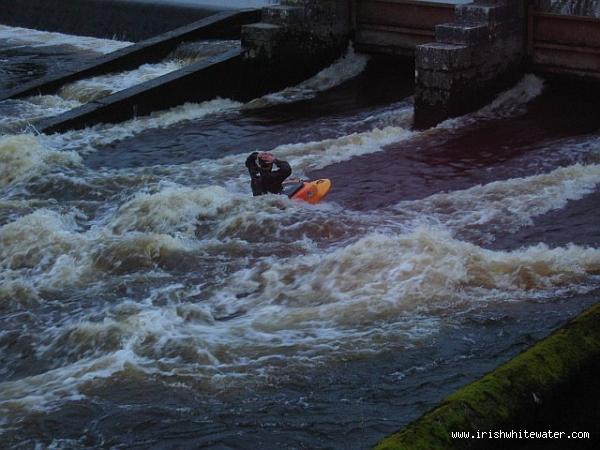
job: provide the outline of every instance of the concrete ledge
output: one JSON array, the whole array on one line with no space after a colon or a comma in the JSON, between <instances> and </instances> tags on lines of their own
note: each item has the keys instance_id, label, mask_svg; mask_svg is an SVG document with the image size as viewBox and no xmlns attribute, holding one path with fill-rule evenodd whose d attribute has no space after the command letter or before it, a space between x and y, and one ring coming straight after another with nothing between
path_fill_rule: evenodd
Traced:
<instances>
[{"instance_id":1,"label":"concrete ledge","mask_svg":"<svg viewBox=\"0 0 600 450\"><path fill-rule=\"evenodd\" d=\"M415 58L415 64L420 69L425 69L443 71L450 71L467 68L473 65L472 56L472 50L469 46L461 44L441 43L431 43L418 46Z\"/></svg>"},{"instance_id":2,"label":"concrete ledge","mask_svg":"<svg viewBox=\"0 0 600 450\"><path fill-rule=\"evenodd\" d=\"M457 5L455 10L457 18L461 23L481 24L485 24L492 27L507 20L508 16L507 8L501 3L499 4L475 4Z\"/></svg>"},{"instance_id":3,"label":"concrete ledge","mask_svg":"<svg viewBox=\"0 0 600 450\"><path fill-rule=\"evenodd\" d=\"M243 81L242 57L243 52L240 48L188 66L184 68L86 104L57 116L39 121L35 125L38 130L47 134L86 127L99 123L114 123L149 114L154 111L166 109L188 102L198 102L213 99L220 96L244 101L254 97L256 93L245 89Z\"/></svg>"},{"instance_id":4,"label":"concrete ledge","mask_svg":"<svg viewBox=\"0 0 600 450\"><path fill-rule=\"evenodd\" d=\"M461 431L475 433L479 430L523 429L535 422L532 418L545 408L565 421L564 426L569 427L569 418L562 402L574 403L592 398L592 405L598 402L593 396L599 396L600 392L598 388L582 386L582 380L596 380L600 367L600 304L597 304L566 325L532 347L477 381L459 390L442 401L439 405L416 421L408 425L404 430L385 439L377 445L376 450L413 449L433 450L437 449L490 448L490 439L451 439L450 432ZM578 413L591 415L592 423L598 416L597 408L592 411ZM577 391L579 398L559 394ZM502 446L501 439L494 446ZM597 432L597 427L588 431ZM584 431L578 428L569 431Z\"/></svg>"},{"instance_id":5,"label":"concrete ledge","mask_svg":"<svg viewBox=\"0 0 600 450\"><path fill-rule=\"evenodd\" d=\"M490 31L488 25L478 24L474 25L468 24L449 23L445 24L436 25L435 32L436 41L443 43L472 45L490 40Z\"/></svg>"},{"instance_id":6,"label":"concrete ledge","mask_svg":"<svg viewBox=\"0 0 600 450\"><path fill-rule=\"evenodd\" d=\"M239 37L242 25L256 21L260 16L260 10L245 10L232 12L222 12L201 20L124 48L101 57L73 72L61 73L26 83L0 97L0 101L8 99L20 98L28 96L54 93L64 85L86 78L112 72L130 70L143 64L156 62L161 60L183 42L202 39L232 37Z\"/></svg>"}]
</instances>

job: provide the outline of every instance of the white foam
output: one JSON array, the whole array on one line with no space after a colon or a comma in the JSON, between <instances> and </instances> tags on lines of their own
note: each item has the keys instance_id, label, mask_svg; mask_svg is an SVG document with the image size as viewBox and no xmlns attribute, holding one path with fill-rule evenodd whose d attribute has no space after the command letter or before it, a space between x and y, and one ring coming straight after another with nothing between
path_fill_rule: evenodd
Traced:
<instances>
[{"instance_id":1,"label":"white foam","mask_svg":"<svg viewBox=\"0 0 600 450\"><path fill-rule=\"evenodd\" d=\"M53 95L34 96L26 100L6 100L2 105L3 116L0 119L0 132L5 134L23 132L28 132L32 122L43 118L61 114L73 108L81 106L81 102L70 100L66 100L58 96Z\"/></svg>"},{"instance_id":2,"label":"white foam","mask_svg":"<svg viewBox=\"0 0 600 450\"><path fill-rule=\"evenodd\" d=\"M154 112L148 116L140 117L117 124L102 124L80 130L75 130L60 134L49 136L47 141L49 145L75 149L81 152L95 151L95 147L109 144L113 142L134 136L146 130L165 128L180 122L199 119L208 115L239 109L240 103L225 99L217 99L199 103L189 103L163 111Z\"/></svg>"},{"instance_id":3,"label":"white foam","mask_svg":"<svg viewBox=\"0 0 600 450\"><path fill-rule=\"evenodd\" d=\"M0 383L0 411L8 412L15 410L50 410L58 404L67 401L81 400L84 396L79 390L82 385L93 380L109 378L119 372L134 369L135 358L131 358L130 351L123 350L96 358L85 359L40 374L22 378L17 380Z\"/></svg>"},{"instance_id":4,"label":"white foam","mask_svg":"<svg viewBox=\"0 0 600 450\"><path fill-rule=\"evenodd\" d=\"M80 165L81 159L77 153L68 151L56 151L50 150L43 146L37 138L31 135L14 135L10 136L0 137L0 186L5 187L12 184L26 180L28 178L42 174L53 167L59 166Z\"/></svg>"},{"instance_id":5,"label":"white foam","mask_svg":"<svg viewBox=\"0 0 600 450\"><path fill-rule=\"evenodd\" d=\"M78 36L59 33L42 31L18 27L12 27L0 25L0 39L5 40L9 45L18 46L29 45L42 47L49 46L67 45L85 50L89 50L102 53L109 53L132 44L131 42L95 38L86 36Z\"/></svg>"},{"instance_id":6,"label":"white foam","mask_svg":"<svg viewBox=\"0 0 600 450\"><path fill-rule=\"evenodd\" d=\"M595 190L600 183L600 165L596 164L586 165L576 164L571 166L556 169L548 173L519 178L497 181L463 190L437 194L417 201L404 201L397 204L394 209L419 221L434 218L445 225L455 230L465 230L477 226L485 226L488 233L493 230L514 231L523 226L532 224L532 218L563 207L570 201L581 199Z\"/></svg>"},{"instance_id":7,"label":"white foam","mask_svg":"<svg viewBox=\"0 0 600 450\"><path fill-rule=\"evenodd\" d=\"M152 64L144 64L133 70L98 76L78 81L67 85L61 88L57 95L66 100L73 100L82 103L86 103L159 77L182 68L188 63L188 61L178 60L168 60L160 63Z\"/></svg>"},{"instance_id":8,"label":"white foam","mask_svg":"<svg viewBox=\"0 0 600 450\"><path fill-rule=\"evenodd\" d=\"M571 286L576 287L600 271L600 249L571 246L552 249L543 244L511 252L486 250L473 244L456 240L445 230L428 227L421 227L412 232L403 234L388 234L372 233L351 244L329 252L295 257L282 261L269 260L233 275L226 288L218 296L223 308L263 309L261 316L267 321L274 316L266 313L264 309L275 308L281 317L270 327L301 326L313 321L343 327L394 319L407 312L441 310L461 307L462 302L496 301L499 292L512 294L513 298L536 296L542 291ZM253 293L240 299L238 294L243 292Z\"/></svg>"},{"instance_id":9,"label":"white foam","mask_svg":"<svg viewBox=\"0 0 600 450\"><path fill-rule=\"evenodd\" d=\"M337 138L294 144L287 144L281 145L271 150L276 157L287 161L291 164L294 176L302 177L304 172L322 168L334 163L350 160L354 157L382 151L386 145L410 139L417 134L402 126L388 126L359 133L355 133ZM175 166L164 166L160 169L165 175L172 174L170 180L174 182L196 182L200 184L210 183L227 184L229 189L238 192L246 192L248 188L248 181L247 172L243 167L243 163L250 151L248 153L231 155L215 160L201 160ZM412 112L406 109L401 109L397 115L406 118L405 122L409 123L412 118Z\"/></svg>"},{"instance_id":10,"label":"white foam","mask_svg":"<svg viewBox=\"0 0 600 450\"><path fill-rule=\"evenodd\" d=\"M331 88L357 75L365 69L368 59L365 55L355 54L350 46L346 55L312 78L302 83L296 87L272 94L244 105L230 100L217 99L199 104L188 104L165 111L154 112L149 117L145 117L115 125L100 125L85 130L86 137L82 139L81 132L65 133L65 139L71 141L87 141L88 151L95 146L107 144L133 135L148 129L164 128L186 120L197 120L208 114L224 111L250 107L264 106L273 103L298 101L312 97L318 92ZM138 77L126 73L121 76L111 76L108 81L104 80L98 85L98 81L86 80L66 89L61 95L67 99L75 99L82 100L95 95L104 90L107 83L111 86L127 83ZM95 132L102 130L102 136ZM156 73L157 69L153 69L152 73Z\"/></svg>"},{"instance_id":11,"label":"white foam","mask_svg":"<svg viewBox=\"0 0 600 450\"><path fill-rule=\"evenodd\" d=\"M145 64L133 70L89 78L65 85L55 95L39 95L31 96L21 100L11 100L2 107L6 112L6 116L0 119L0 130L20 130L36 120L46 117L56 116L94 100L101 98L180 69L189 63L189 61L179 60L169 60L155 64ZM187 107L191 118L197 118L191 108ZM152 122L146 122L153 128ZM169 111L164 114L169 117Z\"/></svg>"},{"instance_id":12,"label":"white foam","mask_svg":"<svg viewBox=\"0 0 600 450\"><path fill-rule=\"evenodd\" d=\"M253 108L264 107L276 104L289 103L305 100L315 97L318 93L332 88L359 75L366 67L369 59L367 55L355 53L353 48L350 44L345 54L332 64L318 73L314 76L293 87L290 87L278 92L265 95L246 104L244 108Z\"/></svg>"},{"instance_id":13,"label":"white foam","mask_svg":"<svg viewBox=\"0 0 600 450\"><path fill-rule=\"evenodd\" d=\"M120 207L116 217L111 224L111 228L117 232L130 231L150 231L160 233L173 233L177 231L181 231L188 235L194 236L194 232L199 218L214 217L223 209L230 210L235 203L235 198L223 188L216 186L198 189L194 189L180 186L169 186L153 194L139 193Z\"/></svg>"},{"instance_id":14,"label":"white foam","mask_svg":"<svg viewBox=\"0 0 600 450\"><path fill-rule=\"evenodd\" d=\"M436 126L435 129L440 130L462 128L477 122L484 120L492 120L513 117L525 112L526 105L541 94L544 88L544 80L541 78L532 74L527 74L513 87L497 95L491 103L476 111L456 118L447 119Z\"/></svg>"},{"instance_id":15,"label":"white foam","mask_svg":"<svg viewBox=\"0 0 600 450\"><path fill-rule=\"evenodd\" d=\"M436 333L439 327L439 315L467 309L475 304L531 298L579 289L600 274L600 249L575 246L552 248L542 244L509 252L488 250L456 239L445 229L420 227L409 233L370 233L351 243L327 250L314 248L308 253L289 257L267 256L217 282L214 286L179 284L164 286L154 291L148 299L138 303L127 300L104 311L102 320L68 322L45 332L43 345L37 346L39 357L67 355L78 360L48 372L0 385L0 408L40 409L81 395L83 385L125 370L135 370L169 378L175 375L186 383L204 382L213 387L258 380L276 371L297 369L386 350L388 342L407 347ZM122 236L96 235L94 246L80 251L93 254L96 270L103 267L103 260L111 259L120 264L124 255L130 255L157 241L153 235L129 232ZM193 197L199 193L168 190L157 195L136 198L121 211L120 219L135 210L139 214L149 205L148 216L156 209L159 198ZM163 225L160 218L151 227L171 229L169 216ZM209 198L208 215L218 215L216 204ZM202 302L192 301L201 293ZM193 210L203 201L190 204Z\"/></svg>"},{"instance_id":16,"label":"white foam","mask_svg":"<svg viewBox=\"0 0 600 450\"><path fill-rule=\"evenodd\" d=\"M76 221L76 212L62 214L46 209L38 209L0 227L0 266L4 271L4 280L11 282L27 278L34 289L60 289L72 286L84 286L93 281L98 281L108 273L146 270L153 267L159 262L173 254L189 252L195 248L197 242L167 234L133 232L115 236L108 228L95 227L85 231L81 231Z\"/></svg>"}]
</instances>

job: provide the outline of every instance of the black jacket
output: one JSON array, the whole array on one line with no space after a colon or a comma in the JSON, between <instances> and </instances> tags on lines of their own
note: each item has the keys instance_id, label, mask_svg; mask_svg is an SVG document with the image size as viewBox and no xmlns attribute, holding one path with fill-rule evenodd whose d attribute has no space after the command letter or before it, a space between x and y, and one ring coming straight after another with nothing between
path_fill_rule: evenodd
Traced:
<instances>
[{"instance_id":1,"label":"black jacket","mask_svg":"<svg viewBox=\"0 0 600 450\"><path fill-rule=\"evenodd\" d=\"M290 166L287 162L276 159L272 162L279 170L272 170L272 168L260 168L257 158L258 152L254 152L247 157L246 164L251 177L251 187L254 196L270 193L278 194L282 192L282 182L291 175L292 171Z\"/></svg>"}]
</instances>

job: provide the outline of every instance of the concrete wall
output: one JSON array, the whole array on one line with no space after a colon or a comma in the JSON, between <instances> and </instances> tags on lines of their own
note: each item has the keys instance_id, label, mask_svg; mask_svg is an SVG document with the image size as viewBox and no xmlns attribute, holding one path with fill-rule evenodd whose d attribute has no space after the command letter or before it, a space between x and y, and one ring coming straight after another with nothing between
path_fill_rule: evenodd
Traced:
<instances>
[{"instance_id":1,"label":"concrete wall","mask_svg":"<svg viewBox=\"0 0 600 450\"><path fill-rule=\"evenodd\" d=\"M454 4L443 2L428 2L416 0L403 0L390 2L386 0L353 0L353 22L355 29L355 49L370 53L381 53L414 58L415 47L435 40L435 25L452 21L454 17Z\"/></svg>"},{"instance_id":2,"label":"concrete wall","mask_svg":"<svg viewBox=\"0 0 600 450\"><path fill-rule=\"evenodd\" d=\"M547 338L477 381L463 388L446 398L436 407L398 433L386 438L377 446L376 450L425 450L535 448L553 449L582 448L598 448L600 415L600 385L597 380L600 375L600 304L597 304ZM473 436L479 431L514 431L524 430L542 432L549 430L566 432L585 431L592 433L591 439L575 441L567 439L530 439L524 438L502 439L452 439L450 432L470 432Z\"/></svg>"},{"instance_id":3,"label":"concrete wall","mask_svg":"<svg viewBox=\"0 0 600 450\"><path fill-rule=\"evenodd\" d=\"M202 7L189 3L161 3L144 0L0 0L0 24L79 35L84 35L105 38L116 38L121 40L138 41L170 30L205 17L223 9Z\"/></svg>"},{"instance_id":4,"label":"concrete wall","mask_svg":"<svg viewBox=\"0 0 600 450\"><path fill-rule=\"evenodd\" d=\"M557 76L563 78L600 82L600 0L586 1L541 1L537 9L531 9L529 13L528 42L529 70L548 76Z\"/></svg>"},{"instance_id":5,"label":"concrete wall","mask_svg":"<svg viewBox=\"0 0 600 450\"><path fill-rule=\"evenodd\" d=\"M539 11L567 15L574 15L586 17L593 17L600 18L600 0L536 0L536 6Z\"/></svg>"}]
</instances>

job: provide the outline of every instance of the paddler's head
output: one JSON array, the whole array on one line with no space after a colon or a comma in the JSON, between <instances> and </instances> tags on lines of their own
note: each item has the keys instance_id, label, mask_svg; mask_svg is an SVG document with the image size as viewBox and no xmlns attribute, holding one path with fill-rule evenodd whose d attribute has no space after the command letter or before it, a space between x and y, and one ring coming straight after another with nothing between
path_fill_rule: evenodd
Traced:
<instances>
[{"instance_id":1,"label":"paddler's head","mask_svg":"<svg viewBox=\"0 0 600 450\"><path fill-rule=\"evenodd\" d=\"M260 152L257 157L257 161L259 166L261 170L270 171L272 168L274 157L271 153L267 152Z\"/></svg>"}]
</instances>

